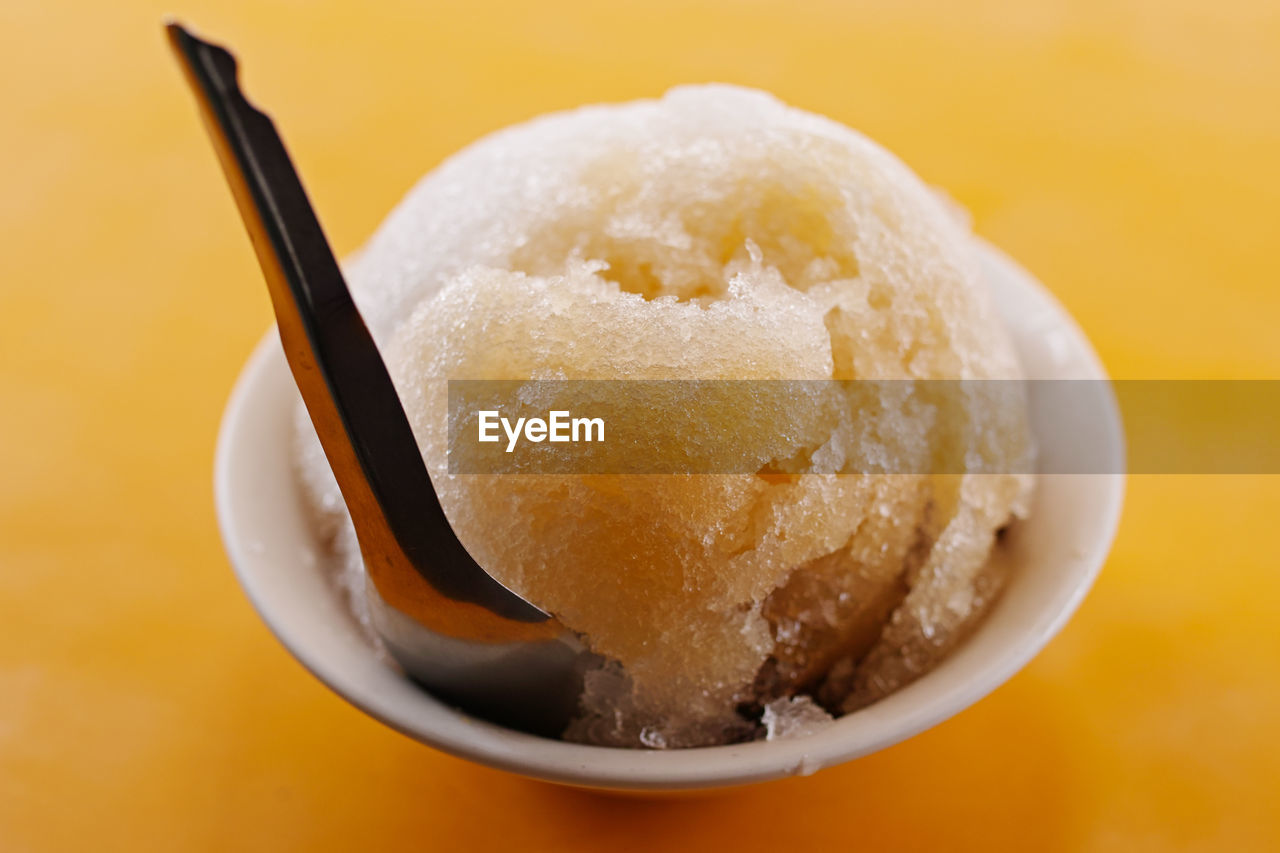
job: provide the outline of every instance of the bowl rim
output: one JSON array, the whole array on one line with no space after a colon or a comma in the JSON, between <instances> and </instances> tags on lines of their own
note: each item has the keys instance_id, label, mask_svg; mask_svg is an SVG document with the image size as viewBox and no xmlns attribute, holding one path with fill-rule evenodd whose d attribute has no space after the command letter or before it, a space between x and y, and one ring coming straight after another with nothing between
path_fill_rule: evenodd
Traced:
<instances>
[{"instance_id":1,"label":"bowl rim","mask_svg":"<svg viewBox=\"0 0 1280 853\"><path fill-rule=\"evenodd\" d=\"M936 669L889 696L804 737L697 748L657 751L583 745L534 736L477 719L443 703L374 657L373 649L353 631L374 668L350 667L317 649L315 625L264 580L274 565L253 547L234 508L240 488L239 466L247 443L255 440L254 420L270 407L293 406L295 394L267 393L272 386L278 390L281 371L292 384L274 326L262 337L239 375L221 418L214 460L214 496L220 534L237 579L264 623L297 661L346 701L399 732L446 753L542 780L583 787L619 790L679 790L748 784L791 775L803 775L883 749L926 730L977 702L1021 670L1064 626L1084 598L1105 561L1118 527L1124 496L1125 474L1064 475L1093 477L1099 487L1094 511L1101 534L1074 555L1078 569L1071 582L1025 630L1026 636L977 669L975 676L934 696L927 688ZM1084 374L1073 378L1107 379L1105 369L1081 329L1044 286L1000 251L982 243L984 259L993 271L1030 290L1027 295L1051 314ZM1107 429L1123 459L1123 433L1114 396L1108 394ZM327 577L334 596L340 594Z\"/></svg>"}]
</instances>

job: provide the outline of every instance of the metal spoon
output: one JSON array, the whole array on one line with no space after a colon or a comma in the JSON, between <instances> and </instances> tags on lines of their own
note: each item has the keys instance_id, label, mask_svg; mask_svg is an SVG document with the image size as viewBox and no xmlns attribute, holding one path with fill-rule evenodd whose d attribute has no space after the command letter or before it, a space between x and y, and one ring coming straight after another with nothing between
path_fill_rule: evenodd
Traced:
<instances>
[{"instance_id":1,"label":"metal spoon","mask_svg":"<svg viewBox=\"0 0 1280 853\"><path fill-rule=\"evenodd\" d=\"M265 275L285 355L352 518L369 580L374 622L392 654L409 675L445 700L504 725L553 736L561 732L575 710L584 671L592 661L574 633L497 582L472 559L447 521L386 367L351 297L336 260L271 119L247 102L238 85L236 60L226 49L198 39L175 22L166 26L171 45L191 87Z\"/></svg>"}]
</instances>

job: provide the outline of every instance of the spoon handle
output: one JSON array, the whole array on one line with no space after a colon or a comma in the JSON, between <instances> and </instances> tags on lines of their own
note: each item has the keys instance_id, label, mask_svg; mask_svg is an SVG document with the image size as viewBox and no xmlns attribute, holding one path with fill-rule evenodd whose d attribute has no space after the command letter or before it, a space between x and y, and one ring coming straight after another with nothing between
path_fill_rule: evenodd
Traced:
<instances>
[{"instance_id":1,"label":"spoon handle","mask_svg":"<svg viewBox=\"0 0 1280 853\"><path fill-rule=\"evenodd\" d=\"M166 26L172 47L192 89L267 280L285 354L352 517L370 578L386 601L435 631L458 638L496 642L539 636L548 616L498 583L472 559L451 528L438 499L388 371L357 308L287 152L270 118L248 102L238 86L236 59L224 48L198 39L175 22Z\"/></svg>"}]
</instances>

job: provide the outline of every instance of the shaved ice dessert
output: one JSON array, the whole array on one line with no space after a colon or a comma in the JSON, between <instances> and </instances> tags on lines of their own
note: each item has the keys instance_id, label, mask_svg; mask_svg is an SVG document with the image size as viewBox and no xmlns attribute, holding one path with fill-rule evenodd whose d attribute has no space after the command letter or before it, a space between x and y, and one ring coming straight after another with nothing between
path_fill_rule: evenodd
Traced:
<instances>
[{"instance_id":1,"label":"shaved ice dessert","mask_svg":"<svg viewBox=\"0 0 1280 853\"><path fill-rule=\"evenodd\" d=\"M982 279L975 240L957 211L888 152L841 124L788 107L763 93L724 85L674 89L661 99L552 114L491 135L445 162L417 185L345 270L356 300L388 363L444 508L462 543L495 578L578 633L605 662L587 675L579 713L564 737L615 746L686 747L805 733L900 688L936 665L979 620L1004 584L996 532L1028 512L1033 480L1014 472L1031 451L1024 406L994 418L962 394L885 393L874 433L858 428L864 401L853 387L798 426L770 411L752 413L752 429L771 433L771 442L743 442L742 474L449 474L447 379L1017 379L1020 370ZM305 415L299 417L301 474L346 566L343 576L358 614L365 580L346 511ZM882 453L960 461L949 473L866 473L868 460ZM712 425L746 423L740 411L707 411ZM659 409L638 415L662 427Z\"/></svg>"}]
</instances>

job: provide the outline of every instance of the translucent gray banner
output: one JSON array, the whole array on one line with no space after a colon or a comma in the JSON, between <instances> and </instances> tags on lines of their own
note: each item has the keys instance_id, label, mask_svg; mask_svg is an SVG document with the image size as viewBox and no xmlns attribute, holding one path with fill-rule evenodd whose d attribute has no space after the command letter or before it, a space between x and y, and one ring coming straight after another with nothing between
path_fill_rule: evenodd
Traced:
<instances>
[{"instance_id":1,"label":"translucent gray banner","mask_svg":"<svg viewBox=\"0 0 1280 853\"><path fill-rule=\"evenodd\" d=\"M1019 380L449 380L448 465L452 474L755 474L785 478L801 474L1118 473L1177 474L1280 474L1280 381L1258 380Z\"/></svg>"}]
</instances>

